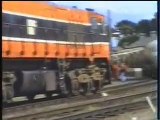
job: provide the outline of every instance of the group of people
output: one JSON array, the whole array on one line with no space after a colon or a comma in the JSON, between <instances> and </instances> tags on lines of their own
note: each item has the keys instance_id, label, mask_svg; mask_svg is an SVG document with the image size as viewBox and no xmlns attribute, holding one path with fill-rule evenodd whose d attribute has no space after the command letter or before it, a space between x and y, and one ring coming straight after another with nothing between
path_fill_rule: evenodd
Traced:
<instances>
[{"instance_id":1,"label":"group of people","mask_svg":"<svg viewBox=\"0 0 160 120\"><path fill-rule=\"evenodd\" d=\"M112 65L112 77L115 81L116 80L126 81L127 78L126 75L128 68L128 66L124 63L120 63L114 62Z\"/></svg>"}]
</instances>

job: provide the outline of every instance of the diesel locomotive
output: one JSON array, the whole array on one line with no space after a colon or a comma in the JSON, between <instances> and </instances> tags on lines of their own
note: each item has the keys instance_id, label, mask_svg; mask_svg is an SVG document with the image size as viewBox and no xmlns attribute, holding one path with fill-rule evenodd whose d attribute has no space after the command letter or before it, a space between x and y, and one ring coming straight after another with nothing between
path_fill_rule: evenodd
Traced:
<instances>
[{"instance_id":1,"label":"diesel locomotive","mask_svg":"<svg viewBox=\"0 0 160 120\"><path fill-rule=\"evenodd\" d=\"M77 93L85 93L89 90L97 90L101 88L103 84L110 83L110 58L109 39L107 39L106 20L105 16L97 13L90 9L83 10L75 8L68 8L56 5L51 5L46 2L12 1L3 1L2 4L2 70L2 85L3 101L11 101L13 97L20 96L25 96L29 99L33 99L38 94L45 94L48 98L54 93L62 94Z\"/></svg>"}]
</instances>

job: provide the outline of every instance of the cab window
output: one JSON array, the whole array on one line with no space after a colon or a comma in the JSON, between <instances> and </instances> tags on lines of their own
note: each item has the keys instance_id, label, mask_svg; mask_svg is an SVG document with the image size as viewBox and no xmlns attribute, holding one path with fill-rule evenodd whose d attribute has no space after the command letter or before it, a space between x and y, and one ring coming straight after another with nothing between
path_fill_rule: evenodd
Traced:
<instances>
[{"instance_id":1,"label":"cab window","mask_svg":"<svg viewBox=\"0 0 160 120\"><path fill-rule=\"evenodd\" d=\"M26 22L27 26L27 34L30 35L35 35L36 33L37 21L35 20L29 19L28 18Z\"/></svg>"}]
</instances>

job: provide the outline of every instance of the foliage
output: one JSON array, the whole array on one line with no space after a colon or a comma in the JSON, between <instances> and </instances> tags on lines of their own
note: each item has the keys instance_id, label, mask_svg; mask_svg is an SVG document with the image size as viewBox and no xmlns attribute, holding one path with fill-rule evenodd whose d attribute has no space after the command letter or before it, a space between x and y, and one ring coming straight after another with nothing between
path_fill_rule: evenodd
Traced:
<instances>
[{"instance_id":1,"label":"foliage","mask_svg":"<svg viewBox=\"0 0 160 120\"><path fill-rule=\"evenodd\" d=\"M150 55L149 54L145 54L144 51L143 51L139 52L139 53L127 56L125 61L129 67L134 68L142 68L143 70L143 75L146 77L157 79L156 76L157 78L157 69L153 62L153 61Z\"/></svg>"},{"instance_id":2,"label":"foliage","mask_svg":"<svg viewBox=\"0 0 160 120\"><path fill-rule=\"evenodd\" d=\"M125 25L129 26L133 28L136 26L136 23L132 22L128 20L123 20L119 22L116 24L117 29L118 28L124 25Z\"/></svg>"},{"instance_id":3,"label":"foliage","mask_svg":"<svg viewBox=\"0 0 160 120\"><path fill-rule=\"evenodd\" d=\"M136 32L139 33L145 33L148 37L151 30L150 21L151 20L148 20L144 19L144 20L139 21L136 27Z\"/></svg>"},{"instance_id":4,"label":"foliage","mask_svg":"<svg viewBox=\"0 0 160 120\"><path fill-rule=\"evenodd\" d=\"M129 44L133 43L139 39L139 37L134 34L139 33L145 33L147 37L148 36L150 35L150 31L157 31L157 13L155 13L154 16L155 17L150 20L145 19L141 20L137 23L132 22L128 20L123 20L117 23L116 26L116 27L124 36L119 43L120 48L121 47L124 47L126 45L131 45Z\"/></svg>"},{"instance_id":5,"label":"foliage","mask_svg":"<svg viewBox=\"0 0 160 120\"><path fill-rule=\"evenodd\" d=\"M118 45L119 46L124 47L125 45L129 45L135 42L139 39L139 37L135 35L131 35L133 36L129 36L121 39Z\"/></svg>"},{"instance_id":6,"label":"foliage","mask_svg":"<svg viewBox=\"0 0 160 120\"><path fill-rule=\"evenodd\" d=\"M123 20L117 23L116 28L118 28L122 34L126 35L131 34L133 34L134 30L135 32L136 23L126 20Z\"/></svg>"},{"instance_id":7,"label":"foliage","mask_svg":"<svg viewBox=\"0 0 160 120\"><path fill-rule=\"evenodd\" d=\"M154 17L150 22L151 31L157 31L157 21Z\"/></svg>"},{"instance_id":8,"label":"foliage","mask_svg":"<svg viewBox=\"0 0 160 120\"><path fill-rule=\"evenodd\" d=\"M145 19L141 20L137 23L135 23L131 21L127 20L123 20L117 23L115 27L120 30L121 33L125 35L132 35L134 32L139 33L144 33L149 36L150 31L157 31L157 13L155 13L153 18L150 20Z\"/></svg>"}]
</instances>

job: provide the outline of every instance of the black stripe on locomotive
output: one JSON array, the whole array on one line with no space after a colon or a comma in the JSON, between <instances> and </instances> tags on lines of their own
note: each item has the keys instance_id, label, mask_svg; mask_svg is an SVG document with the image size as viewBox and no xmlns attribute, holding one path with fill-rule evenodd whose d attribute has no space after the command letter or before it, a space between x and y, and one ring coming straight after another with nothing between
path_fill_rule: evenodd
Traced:
<instances>
[{"instance_id":1,"label":"black stripe on locomotive","mask_svg":"<svg viewBox=\"0 0 160 120\"><path fill-rule=\"evenodd\" d=\"M70 23L65 23L54 21L40 19L28 17L21 16L8 14L7 13L3 13L2 16L2 35L4 36L11 37L26 38L39 39L50 40L63 41L82 42L108 42L106 35L100 35L100 33L104 33L102 25L98 25L98 29L93 33L91 27L92 26L88 26ZM34 35L28 35L27 32L27 28L26 23L27 19L29 19L37 21L36 34Z\"/></svg>"}]
</instances>

